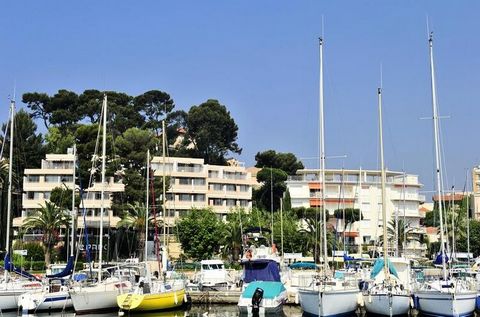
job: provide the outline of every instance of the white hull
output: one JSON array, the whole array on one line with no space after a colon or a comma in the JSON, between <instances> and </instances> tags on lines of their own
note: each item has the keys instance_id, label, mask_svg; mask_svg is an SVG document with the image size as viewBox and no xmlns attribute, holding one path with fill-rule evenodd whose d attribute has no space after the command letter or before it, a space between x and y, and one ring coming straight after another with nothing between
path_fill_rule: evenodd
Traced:
<instances>
[{"instance_id":1,"label":"white hull","mask_svg":"<svg viewBox=\"0 0 480 317\"><path fill-rule=\"evenodd\" d=\"M61 291L52 293L42 292L31 292L25 293L20 296L18 300L18 307L22 309L22 311L35 312L41 311L58 310L65 310L73 307L71 299L68 291Z\"/></svg>"},{"instance_id":2,"label":"white hull","mask_svg":"<svg viewBox=\"0 0 480 317\"><path fill-rule=\"evenodd\" d=\"M423 315L440 316L453 316L455 317L472 316L475 310L476 294L475 292L465 292L461 293L443 292L436 290L430 291L422 291L415 293L415 299L417 302L417 308Z\"/></svg>"},{"instance_id":3,"label":"white hull","mask_svg":"<svg viewBox=\"0 0 480 317\"><path fill-rule=\"evenodd\" d=\"M410 296L403 294L393 294L384 293L380 294L364 294L363 299L366 311L372 314L387 316L397 316L408 315L410 307Z\"/></svg>"},{"instance_id":4,"label":"white hull","mask_svg":"<svg viewBox=\"0 0 480 317\"><path fill-rule=\"evenodd\" d=\"M72 303L74 308L77 313L84 313L100 311L114 310L118 309L117 300L117 296L130 290L131 286L129 282L122 282L117 281L113 282L109 282L98 284L93 286L77 287L73 288L70 292Z\"/></svg>"},{"instance_id":5,"label":"white hull","mask_svg":"<svg viewBox=\"0 0 480 317\"><path fill-rule=\"evenodd\" d=\"M263 298L260 304L259 310L259 314L277 314L281 312L283 308L283 304L287 301L287 293L288 292L284 291L274 298L270 299ZM252 312L252 298L240 297L238 304L239 312L242 314L248 314Z\"/></svg>"},{"instance_id":6,"label":"white hull","mask_svg":"<svg viewBox=\"0 0 480 317\"><path fill-rule=\"evenodd\" d=\"M331 290L333 289L322 291L320 295L318 290L306 289L299 289L298 291L300 304L304 313L311 315L323 317L345 315L349 315L355 312L358 306L358 297L359 291L356 289L347 289Z\"/></svg>"},{"instance_id":7,"label":"white hull","mask_svg":"<svg viewBox=\"0 0 480 317\"><path fill-rule=\"evenodd\" d=\"M4 283L0 284L0 311L14 310L18 310L18 298L23 294L29 291L42 288L40 282L32 282L24 281L26 282L10 283Z\"/></svg>"}]
</instances>

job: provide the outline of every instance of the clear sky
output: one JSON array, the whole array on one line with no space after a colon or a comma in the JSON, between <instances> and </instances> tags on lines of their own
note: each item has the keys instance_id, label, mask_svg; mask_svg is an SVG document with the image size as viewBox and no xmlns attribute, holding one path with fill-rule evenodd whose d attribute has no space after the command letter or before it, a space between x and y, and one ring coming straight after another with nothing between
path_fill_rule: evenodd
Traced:
<instances>
[{"instance_id":1,"label":"clear sky","mask_svg":"<svg viewBox=\"0 0 480 317\"><path fill-rule=\"evenodd\" d=\"M379 168L376 89L380 81L380 64L383 68L385 165L390 169L419 174L426 191L433 189L433 154L432 121L419 119L431 115L431 101L427 37L427 15L431 29L435 32L435 53L440 113L451 117L441 122L448 184L464 189L466 170L480 163L479 132L480 36L480 1L280 1L276 0L244 1L32 1L2 1L0 6L0 118L5 122L8 112L8 98L16 81L17 99L19 107L22 93L35 91L53 94L59 89L68 89L79 93L88 88L122 91L134 96L151 89L165 90L174 98L177 108L186 110L210 98L217 99L228 108L239 127L239 144L244 150L237 159L253 166L255 153L269 149L294 153L309 167L318 167L318 142L318 38L322 31L322 16L324 16L326 155L347 155L347 159L330 159L326 167Z\"/></svg>"}]
</instances>

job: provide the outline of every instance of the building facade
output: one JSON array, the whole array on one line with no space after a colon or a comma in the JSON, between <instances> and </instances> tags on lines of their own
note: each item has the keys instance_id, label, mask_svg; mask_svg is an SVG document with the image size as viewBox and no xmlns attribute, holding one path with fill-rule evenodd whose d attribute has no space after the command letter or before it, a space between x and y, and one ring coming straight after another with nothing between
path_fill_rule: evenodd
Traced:
<instances>
[{"instance_id":1,"label":"building facade","mask_svg":"<svg viewBox=\"0 0 480 317\"><path fill-rule=\"evenodd\" d=\"M79 187L74 184L74 157L73 150L69 149L67 154L47 154L45 159L41 161L41 168L35 169L25 169L24 174L22 204L22 216L13 219L13 226L17 228L21 226L26 218L32 215L46 203L50 198L51 193L54 188L59 187L70 189L74 189L78 192ZM81 207L75 211L80 218L85 211L87 226L92 227L99 227L100 221L100 212L102 205L102 201L101 192L102 188L101 183L95 183L84 191ZM116 181L112 178L108 178L104 188L105 196L103 203L104 211L104 227L115 227L120 218L113 215L111 208L112 203L111 198L113 192L124 192L124 185L120 180ZM77 221L77 225L80 229L84 227L84 221ZM26 239L35 237L34 233L25 234ZM65 199L71 200L71 196Z\"/></svg>"},{"instance_id":2,"label":"building facade","mask_svg":"<svg viewBox=\"0 0 480 317\"><path fill-rule=\"evenodd\" d=\"M236 208L243 208L246 210L250 210L252 206L252 180L250 174L241 163L233 162L226 166L204 164L204 160L196 158L166 157L164 166L162 157L153 157L151 163L151 169L153 170L155 177L162 177L164 173L170 180L169 188L166 195L166 222L172 225L176 218L186 215L187 212L193 208L211 208L220 218L225 219L226 215Z\"/></svg>"},{"instance_id":3,"label":"building facade","mask_svg":"<svg viewBox=\"0 0 480 317\"><path fill-rule=\"evenodd\" d=\"M297 171L297 175L289 177L287 185L291 198L291 204L293 208L304 207L318 208L324 205L330 216L330 222L342 237L347 245L356 253L377 248L379 238L383 233L381 189L381 172L377 170L357 170L333 169L325 171L325 188L323 190L319 170L304 169ZM420 211L419 205L425 201L425 196L419 194L419 190L422 186L416 175L405 175L401 172L386 171L386 185L387 221L398 219L405 220L409 227L409 234L419 239L411 239L404 244L404 254L423 257L427 249L426 244L421 242L425 231L423 224L424 213ZM335 219L334 210L341 210L346 208L356 208L361 211L363 219L347 225L345 219ZM325 190L325 202L322 201L322 191ZM393 241L391 247L394 248Z\"/></svg>"},{"instance_id":4,"label":"building facade","mask_svg":"<svg viewBox=\"0 0 480 317\"><path fill-rule=\"evenodd\" d=\"M473 202L469 202L469 204L472 208L474 212L474 217L476 220L480 220L480 166L477 166L472 169L472 184L473 198Z\"/></svg>"}]
</instances>

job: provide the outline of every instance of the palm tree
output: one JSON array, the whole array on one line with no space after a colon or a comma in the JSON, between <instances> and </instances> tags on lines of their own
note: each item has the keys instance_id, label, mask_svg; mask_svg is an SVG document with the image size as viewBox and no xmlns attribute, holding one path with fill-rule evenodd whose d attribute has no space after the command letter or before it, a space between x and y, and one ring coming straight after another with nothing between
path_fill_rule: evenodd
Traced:
<instances>
[{"instance_id":1,"label":"palm tree","mask_svg":"<svg viewBox=\"0 0 480 317\"><path fill-rule=\"evenodd\" d=\"M24 225L25 229L40 229L43 233L42 241L45 248L45 260L47 267L51 262L51 250L58 241L59 232L59 228L68 226L70 217L65 211L58 207L53 203L46 201L44 206L41 207L35 214L26 218Z\"/></svg>"},{"instance_id":2,"label":"palm tree","mask_svg":"<svg viewBox=\"0 0 480 317\"><path fill-rule=\"evenodd\" d=\"M146 236L145 235L145 219L147 211L144 203L135 202L134 204L129 203L125 212L122 214L121 219L117 224L117 228L122 228L132 229L138 232L138 239L139 243L138 246L138 250L139 258L145 260L147 259L143 259ZM147 219L150 223L154 223L151 216ZM157 224L161 224L161 221L157 219Z\"/></svg>"},{"instance_id":3,"label":"palm tree","mask_svg":"<svg viewBox=\"0 0 480 317\"><path fill-rule=\"evenodd\" d=\"M404 250L404 245L411 241L418 240L419 239L414 232L415 229L411 226L409 221L405 221L402 219L398 219L398 254L402 254ZM394 242L396 233L396 225L395 220L390 220L387 225L387 236L390 241ZM380 235L378 239L379 241L379 245L382 245L383 239L383 235Z\"/></svg>"}]
</instances>

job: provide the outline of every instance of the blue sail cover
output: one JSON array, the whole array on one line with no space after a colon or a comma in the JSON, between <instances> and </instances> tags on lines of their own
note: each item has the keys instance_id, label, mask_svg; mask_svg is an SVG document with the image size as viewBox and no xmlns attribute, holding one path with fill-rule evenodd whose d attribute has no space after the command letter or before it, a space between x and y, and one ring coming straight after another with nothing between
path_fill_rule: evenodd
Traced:
<instances>
[{"instance_id":1,"label":"blue sail cover","mask_svg":"<svg viewBox=\"0 0 480 317\"><path fill-rule=\"evenodd\" d=\"M11 262L9 253L8 252L5 256L4 261L4 266L5 270L10 271L8 272L13 272L21 276L26 278L31 279L38 281L40 281L38 278L31 274L20 269L15 267L12 262Z\"/></svg>"},{"instance_id":2,"label":"blue sail cover","mask_svg":"<svg viewBox=\"0 0 480 317\"><path fill-rule=\"evenodd\" d=\"M248 283L255 281L275 281L280 282L280 274L279 270L278 263L272 260L265 260L261 260L245 261L241 263L244 267L244 275L243 282Z\"/></svg>"},{"instance_id":3,"label":"blue sail cover","mask_svg":"<svg viewBox=\"0 0 480 317\"><path fill-rule=\"evenodd\" d=\"M433 263L437 265L441 265L442 263L442 253L438 253L440 254L437 254L436 258ZM448 263L449 259L447 255L448 254L444 254L445 259L445 263Z\"/></svg>"},{"instance_id":4,"label":"blue sail cover","mask_svg":"<svg viewBox=\"0 0 480 317\"><path fill-rule=\"evenodd\" d=\"M371 272L371 277L372 279L376 277L382 270L384 266L384 259L382 258L378 258L375 262L373 268ZM393 265L389 259L388 262L388 267L391 274L398 278L398 273Z\"/></svg>"},{"instance_id":5,"label":"blue sail cover","mask_svg":"<svg viewBox=\"0 0 480 317\"><path fill-rule=\"evenodd\" d=\"M74 257L72 256L70 256L68 260L67 264L63 271L60 272L56 274L50 275L46 275L47 278L62 278L70 275L73 273L74 265Z\"/></svg>"}]
</instances>

